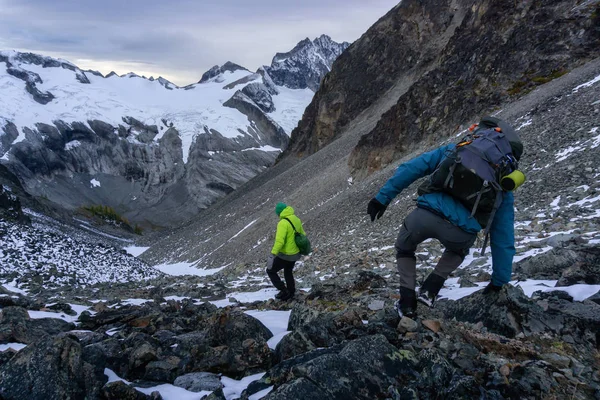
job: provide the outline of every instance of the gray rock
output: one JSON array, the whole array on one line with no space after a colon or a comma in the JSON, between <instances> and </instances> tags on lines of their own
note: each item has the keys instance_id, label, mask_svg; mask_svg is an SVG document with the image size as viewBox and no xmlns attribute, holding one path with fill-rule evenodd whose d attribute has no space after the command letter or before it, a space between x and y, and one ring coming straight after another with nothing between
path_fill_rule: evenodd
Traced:
<instances>
[{"instance_id":1,"label":"gray rock","mask_svg":"<svg viewBox=\"0 0 600 400\"><path fill-rule=\"evenodd\" d=\"M199 372L197 373L191 373L180 376L175 379L174 385L193 392L208 391L213 391L224 388L219 376L211 373L203 372Z\"/></svg>"},{"instance_id":2,"label":"gray rock","mask_svg":"<svg viewBox=\"0 0 600 400\"><path fill-rule=\"evenodd\" d=\"M584 283L593 284L593 282L600 282L600 272L597 268L600 258L600 248L592 246L576 246L565 248L558 247L541 255L526 259L516 264L514 271L518 274L522 274L531 279L559 279L558 286L566 286L578 283Z\"/></svg>"},{"instance_id":3,"label":"gray rock","mask_svg":"<svg viewBox=\"0 0 600 400\"><path fill-rule=\"evenodd\" d=\"M561 247L567 244L571 241L580 236L573 234L560 234L552 236L551 237L547 239L546 243L550 246L555 247Z\"/></svg>"},{"instance_id":4,"label":"gray rock","mask_svg":"<svg viewBox=\"0 0 600 400\"><path fill-rule=\"evenodd\" d=\"M374 300L369 303L368 308L373 311L376 311L384 309L385 303L383 300Z\"/></svg>"},{"instance_id":5,"label":"gray rock","mask_svg":"<svg viewBox=\"0 0 600 400\"><path fill-rule=\"evenodd\" d=\"M129 385L122 381L118 381L107 383L102 389L102 393L103 397L107 400L119 400L123 399L134 400L149 400L152 398L137 390L133 387Z\"/></svg>"},{"instance_id":6,"label":"gray rock","mask_svg":"<svg viewBox=\"0 0 600 400\"><path fill-rule=\"evenodd\" d=\"M269 113L275 111L275 108L271 94L268 89L264 84L254 82L245 86L242 90L242 92L256 103L262 111Z\"/></svg>"},{"instance_id":7,"label":"gray rock","mask_svg":"<svg viewBox=\"0 0 600 400\"><path fill-rule=\"evenodd\" d=\"M541 357L544 361L546 361L560 369L568 368L570 366L571 362L570 358L556 353L545 353L547 354L542 354Z\"/></svg>"},{"instance_id":8,"label":"gray rock","mask_svg":"<svg viewBox=\"0 0 600 400\"><path fill-rule=\"evenodd\" d=\"M275 358L277 362L281 362L299 355L315 350L317 347L311 340L306 333L301 330L298 330L286 335L277 345L275 353Z\"/></svg>"},{"instance_id":9,"label":"gray rock","mask_svg":"<svg viewBox=\"0 0 600 400\"><path fill-rule=\"evenodd\" d=\"M414 320L410 318L406 317L402 317L398 325L397 330L401 333L412 332L416 332L418 329L418 323Z\"/></svg>"},{"instance_id":10,"label":"gray rock","mask_svg":"<svg viewBox=\"0 0 600 400\"><path fill-rule=\"evenodd\" d=\"M58 318L30 319L26 309L19 307L7 307L1 310L0 319L0 342L16 342L30 344L46 336L56 335L62 332L66 332L75 328L74 325Z\"/></svg>"},{"instance_id":11,"label":"gray rock","mask_svg":"<svg viewBox=\"0 0 600 400\"><path fill-rule=\"evenodd\" d=\"M83 360L81 347L78 342L68 337L61 337L52 339L41 340L28 346L19 352L7 363L0 368L0 374L3 380L0 390L0 396L13 399L52 398L99 398L101 387L106 383L107 379L102 368L89 364Z\"/></svg>"},{"instance_id":12,"label":"gray rock","mask_svg":"<svg viewBox=\"0 0 600 400\"><path fill-rule=\"evenodd\" d=\"M388 393L388 387L394 383L389 374L396 376L403 374L407 376L415 376L414 368L417 362L416 357L412 352L405 350L399 350L393 346L381 335L374 335L350 342L337 354L325 354L303 363L292 366L292 374L287 375L284 382L266 397L271 399L282 398L300 398L306 396L322 398L351 398L364 399L377 397L384 393Z\"/></svg>"}]
</instances>

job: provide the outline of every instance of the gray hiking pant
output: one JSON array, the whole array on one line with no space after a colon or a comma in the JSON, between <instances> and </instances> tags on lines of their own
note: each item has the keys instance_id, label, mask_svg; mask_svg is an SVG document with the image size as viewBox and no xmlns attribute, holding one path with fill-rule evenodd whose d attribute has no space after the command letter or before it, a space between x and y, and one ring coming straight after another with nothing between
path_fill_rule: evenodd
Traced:
<instances>
[{"instance_id":1,"label":"gray hiking pant","mask_svg":"<svg viewBox=\"0 0 600 400\"><path fill-rule=\"evenodd\" d=\"M445 250L433 272L445 280L462 262L476 239L476 234L469 233L454 225L442 217L432 212L422 208L417 208L406 217L395 244L397 255L397 263L401 286L413 290L416 286L416 261L415 252L418 245L429 238L434 238L440 241L445 248Z\"/></svg>"}]
</instances>

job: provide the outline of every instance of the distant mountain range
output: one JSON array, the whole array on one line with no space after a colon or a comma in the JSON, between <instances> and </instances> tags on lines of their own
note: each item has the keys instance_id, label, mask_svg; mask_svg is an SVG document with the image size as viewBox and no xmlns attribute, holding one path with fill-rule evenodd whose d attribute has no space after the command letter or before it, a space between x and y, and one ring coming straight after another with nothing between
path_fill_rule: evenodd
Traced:
<instances>
[{"instance_id":1,"label":"distant mountain range","mask_svg":"<svg viewBox=\"0 0 600 400\"><path fill-rule=\"evenodd\" d=\"M133 73L121 75L110 73L105 77L97 71L84 71L68 61L13 51L0 51L0 162L16 175L30 194L45 198L68 209L95 204L110 206L133 221L152 226L174 225L188 219L272 164L281 150L286 148L291 130L296 126L319 84L333 62L349 44L335 42L325 35L311 41L306 39L287 53L278 53L271 64L253 72L231 62L210 68L196 84L180 87L163 78L146 78Z\"/></svg>"}]
</instances>

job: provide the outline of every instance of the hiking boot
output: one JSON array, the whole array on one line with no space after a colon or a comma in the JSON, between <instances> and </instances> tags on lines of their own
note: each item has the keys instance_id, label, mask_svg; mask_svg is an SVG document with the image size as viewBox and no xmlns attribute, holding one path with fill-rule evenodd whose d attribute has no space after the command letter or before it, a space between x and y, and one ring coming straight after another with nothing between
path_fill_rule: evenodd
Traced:
<instances>
[{"instance_id":1,"label":"hiking boot","mask_svg":"<svg viewBox=\"0 0 600 400\"><path fill-rule=\"evenodd\" d=\"M278 294L275 295L275 298L280 300L284 297L288 295L288 293L287 289L283 288L285 289L280 290Z\"/></svg>"},{"instance_id":2,"label":"hiking boot","mask_svg":"<svg viewBox=\"0 0 600 400\"><path fill-rule=\"evenodd\" d=\"M430 297L427 293L423 293L419 292L417 299L418 302L423 304L432 309L435 301L435 297Z\"/></svg>"},{"instance_id":3,"label":"hiking boot","mask_svg":"<svg viewBox=\"0 0 600 400\"><path fill-rule=\"evenodd\" d=\"M415 295L415 291L407 288L401 287L400 290L400 294L401 298L395 302L395 308L400 318L405 317L411 318L415 318L417 314L417 300Z\"/></svg>"},{"instance_id":4,"label":"hiking boot","mask_svg":"<svg viewBox=\"0 0 600 400\"><path fill-rule=\"evenodd\" d=\"M431 308L433 307L436 299L439 292L443 286L445 279L435 273L431 273L424 282L419 291L419 294L417 300L421 303L426 305Z\"/></svg>"},{"instance_id":5,"label":"hiking boot","mask_svg":"<svg viewBox=\"0 0 600 400\"><path fill-rule=\"evenodd\" d=\"M285 301L290 300L294 298L294 292L292 291L288 291L286 290L285 294L281 297L280 298L281 301Z\"/></svg>"}]
</instances>

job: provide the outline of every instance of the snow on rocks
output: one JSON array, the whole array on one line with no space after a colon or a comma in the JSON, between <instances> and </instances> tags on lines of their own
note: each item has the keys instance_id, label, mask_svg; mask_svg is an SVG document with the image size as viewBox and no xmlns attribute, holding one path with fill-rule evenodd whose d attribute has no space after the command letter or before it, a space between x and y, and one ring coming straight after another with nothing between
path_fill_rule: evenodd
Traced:
<instances>
[{"instance_id":1,"label":"snow on rocks","mask_svg":"<svg viewBox=\"0 0 600 400\"><path fill-rule=\"evenodd\" d=\"M114 248L103 244L92 244L78 241L55 232L41 230L35 227L10 223L0 220L0 276L18 279L20 287L38 285L53 287L65 285L91 285L96 283L141 281L158 277L161 273L138 259Z\"/></svg>"}]
</instances>

